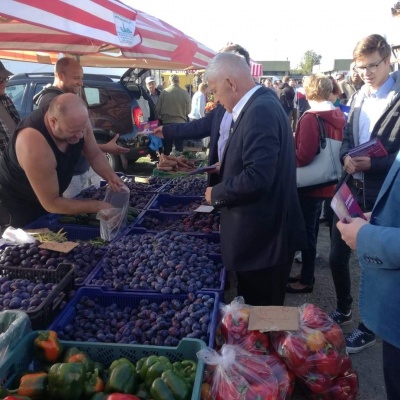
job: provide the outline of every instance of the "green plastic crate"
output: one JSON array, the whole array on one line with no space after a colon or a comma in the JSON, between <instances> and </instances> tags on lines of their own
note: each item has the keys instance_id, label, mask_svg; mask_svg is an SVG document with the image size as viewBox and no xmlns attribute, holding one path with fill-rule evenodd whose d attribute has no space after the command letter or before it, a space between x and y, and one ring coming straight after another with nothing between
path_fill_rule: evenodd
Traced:
<instances>
[{"instance_id":1,"label":"green plastic crate","mask_svg":"<svg viewBox=\"0 0 400 400\"><path fill-rule=\"evenodd\" d=\"M68 341L60 341L63 346L64 351L71 347L76 347L86 353L94 361L101 362L107 369L114 359L126 358L135 364L140 358L152 355L168 357L172 362L179 361L186 359L197 361L197 370L191 400L200 400L201 396L201 388L204 370L204 363L198 360L196 353L207 346L203 341L196 339L184 338L177 347L135 345ZM39 331L33 331L26 336L8 355L0 365L0 385L9 388L13 388L17 387L20 376L28 371L34 371L36 367L34 359L34 354L33 343Z\"/></svg>"}]
</instances>

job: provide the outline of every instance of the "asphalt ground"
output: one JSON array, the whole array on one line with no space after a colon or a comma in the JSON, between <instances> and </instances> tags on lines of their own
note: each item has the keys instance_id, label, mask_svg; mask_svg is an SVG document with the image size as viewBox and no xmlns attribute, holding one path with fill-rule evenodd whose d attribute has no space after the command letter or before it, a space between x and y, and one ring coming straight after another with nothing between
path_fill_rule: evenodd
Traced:
<instances>
[{"instance_id":1,"label":"asphalt ground","mask_svg":"<svg viewBox=\"0 0 400 400\"><path fill-rule=\"evenodd\" d=\"M307 294L286 294L285 306L299 306L305 303L313 303L328 313L335 309L336 305L336 298L330 270L328 264L328 260L330 248L330 243L329 230L325 223L321 223L319 232L317 249L319 256L316 261L315 278L315 283L313 293ZM367 400L385 400L386 398L382 367L382 341L377 337L377 343L373 346L366 349L357 354L351 354L351 358L353 367L358 373L360 389L358 399ZM351 324L342 328L345 335L349 334L357 327L360 320L358 305L358 297L360 278L360 268L358 263L353 253L350 259L350 268L352 280L353 310L353 320ZM141 159L139 163L132 165L126 173L139 176L148 176L152 174L152 169L156 166L145 159ZM227 304L236 296L235 287L236 287L234 274L228 274L228 278L230 282L230 289L226 290L224 296ZM307 398L298 390L296 390L291 400L300 400ZM301 264L293 263L292 275L294 275L301 271Z\"/></svg>"}]
</instances>

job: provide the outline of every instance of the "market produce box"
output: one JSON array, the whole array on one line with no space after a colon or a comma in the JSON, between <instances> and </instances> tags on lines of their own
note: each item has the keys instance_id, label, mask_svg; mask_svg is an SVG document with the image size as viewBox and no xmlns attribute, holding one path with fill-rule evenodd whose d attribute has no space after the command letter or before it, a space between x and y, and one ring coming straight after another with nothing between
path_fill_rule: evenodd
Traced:
<instances>
[{"instance_id":1,"label":"market produce box","mask_svg":"<svg viewBox=\"0 0 400 400\"><path fill-rule=\"evenodd\" d=\"M204 196L208 183L206 176L193 175L187 176L182 177L176 177L171 179L171 181L166 184L161 188L160 188L159 192L172 194L178 196Z\"/></svg>"},{"instance_id":2,"label":"market produce box","mask_svg":"<svg viewBox=\"0 0 400 400\"><path fill-rule=\"evenodd\" d=\"M15 309L19 309L26 312L31 322L33 329L43 329L47 327L56 316L64 307L69 297L70 293L75 289L74 280L75 267L71 264L63 263L58 265L56 269L52 270L15 267L0 265L0 303L2 310Z\"/></svg>"},{"instance_id":3,"label":"market produce box","mask_svg":"<svg viewBox=\"0 0 400 400\"><path fill-rule=\"evenodd\" d=\"M105 255L85 281L84 286L98 286L120 291L137 291L151 293L178 294L195 292L201 290L216 291L223 297L226 276L226 272L222 264L219 241L219 235L189 235L174 231L150 232L140 228L133 228L126 233L108 245Z\"/></svg>"},{"instance_id":4,"label":"market produce box","mask_svg":"<svg viewBox=\"0 0 400 400\"><path fill-rule=\"evenodd\" d=\"M180 295L146 294L141 293L108 291L102 288L91 288L81 287L59 316L50 324L49 329L56 331L60 339L96 342L125 343L164 346L176 346L185 337L200 339L212 347L214 342L219 302L219 294L215 292L204 291L196 294Z\"/></svg>"},{"instance_id":5,"label":"market produce box","mask_svg":"<svg viewBox=\"0 0 400 400\"><path fill-rule=\"evenodd\" d=\"M213 211L208 213L198 212L186 213L162 212L155 210L146 210L139 215L131 226L144 228L149 231L160 231L169 230L194 235L192 234L204 236L212 234L219 235L220 213L217 211Z\"/></svg>"},{"instance_id":6,"label":"market produce box","mask_svg":"<svg viewBox=\"0 0 400 400\"><path fill-rule=\"evenodd\" d=\"M196 353L207 346L203 341L195 339L183 338L177 347L125 344L121 344L61 341L63 347L66 351L72 347L76 347L81 351L85 352L93 361L101 363L107 369L113 361L122 358L126 358L134 364L142 358L152 355L168 357L171 362L177 362L185 360L197 361L197 367L191 400L200 400L201 387L204 369L204 363L197 360ZM9 354L5 360L0 365L0 384L9 389L17 387L21 375L27 372L39 371L39 365L35 357L33 342L40 332L34 331L25 336Z\"/></svg>"},{"instance_id":7,"label":"market produce box","mask_svg":"<svg viewBox=\"0 0 400 400\"><path fill-rule=\"evenodd\" d=\"M75 267L74 282L75 286L79 286L83 284L89 273L93 270L104 255L106 251L106 247L104 245L104 241L92 240L78 243L76 246L66 253L52 249L47 249L41 248L42 243L38 240L33 243L18 244L12 245L5 245L0 250L0 267L7 266L21 267L34 270L39 269L43 269L51 271L56 269L59 264L64 263L70 263Z\"/></svg>"},{"instance_id":8,"label":"market produce box","mask_svg":"<svg viewBox=\"0 0 400 400\"><path fill-rule=\"evenodd\" d=\"M59 223L59 219L63 216L59 214L47 214L44 216L39 218L24 228L24 230L30 232L28 231L34 229L47 228L53 232L59 232L61 229L65 234L66 238L70 241L87 240L91 240L100 237L100 226L86 226L74 224L65 224Z\"/></svg>"},{"instance_id":9,"label":"market produce box","mask_svg":"<svg viewBox=\"0 0 400 400\"><path fill-rule=\"evenodd\" d=\"M147 210L153 210L165 212L192 212L196 209L201 205L207 204L205 200L204 196L174 196L167 193L161 193L157 194L148 206Z\"/></svg>"}]
</instances>

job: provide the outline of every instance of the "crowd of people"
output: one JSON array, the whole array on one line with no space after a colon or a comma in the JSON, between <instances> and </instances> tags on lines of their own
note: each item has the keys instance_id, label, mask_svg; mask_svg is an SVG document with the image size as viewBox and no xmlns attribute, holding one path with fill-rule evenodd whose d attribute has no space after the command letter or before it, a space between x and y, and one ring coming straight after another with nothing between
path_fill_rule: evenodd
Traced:
<instances>
[{"instance_id":1,"label":"crowd of people","mask_svg":"<svg viewBox=\"0 0 400 400\"><path fill-rule=\"evenodd\" d=\"M168 155L174 148L181 152L183 139L208 139L209 163L214 168L209 172L205 200L220 211L220 231L222 260L227 270L236 273L238 293L250 305L283 305L286 293L311 293L316 284L314 274L319 221L323 202L328 205L339 185L346 182L366 217L340 220L333 213L330 221L331 245L329 264L336 293L337 305L330 315L341 326L352 321L352 300L349 258L352 250L356 250L362 273L359 307L363 321L346 339L348 353L358 352L375 343L377 334L383 339L383 367L387 396L389 400L400 399L400 337L396 331L400 326L397 308L400 304L399 283L399 214L396 210L399 204L400 136L399 122L400 94L399 72L391 72L391 48L382 36L374 34L361 39L355 46L349 77L311 74L299 82L286 76L279 82L264 81L262 85L256 83L250 72L250 56L243 47L231 44L219 51L206 68L204 82L192 98L187 90L180 87L178 75L171 74L167 88L158 91L153 77L147 77L146 85L161 123L153 134L163 141L161 151ZM0 159L0 221L2 225L22 226L46 212L70 214L99 211L112 205L92 200L79 200L62 197L74 176L81 156L85 155L83 174L91 166L96 173L107 180L112 190L119 191L123 184L111 169L94 138L86 105L77 95L82 85L82 68L70 59L57 62L54 85L38 99L38 109L22 121L4 91L5 83L11 74L0 63L0 127L2 155ZM321 122L328 138L341 141L340 159L343 165L343 177L337 185L297 190L296 169L312 163L319 149ZM388 155L378 157L350 157L349 150L378 137ZM301 251L302 268L300 275L290 275L296 251ZM216 107L205 114L206 92L212 93ZM350 108L347 118L340 109L344 103Z\"/></svg>"}]
</instances>

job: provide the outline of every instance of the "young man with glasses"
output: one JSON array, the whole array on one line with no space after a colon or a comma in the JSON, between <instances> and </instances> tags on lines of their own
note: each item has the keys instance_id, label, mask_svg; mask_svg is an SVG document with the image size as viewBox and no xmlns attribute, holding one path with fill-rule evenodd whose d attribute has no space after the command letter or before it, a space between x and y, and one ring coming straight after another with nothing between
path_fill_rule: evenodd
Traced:
<instances>
[{"instance_id":1,"label":"young man with glasses","mask_svg":"<svg viewBox=\"0 0 400 400\"><path fill-rule=\"evenodd\" d=\"M365 213L371 211L373 207L385 178L395 159L400 147L400 128L398 115L400 111L400 71L391 74L390 58L391 54L391 47L382 36L374 34L360 40L353 51L354 69L365 83L352 99L340 154L344 167L347 183L357 201ZM330 316L341 325L350 324L352 319L352 303L349 261L351 250L343 240L337 226L338 219L335 215L333 222L329 262L335 287L337 299L337 309ZM376 342L375 334L362 323L346 338L347 352L356 353ZM373 138L378 138L386 149L389 155L382 157L349 157L349 150L368 141ZM364 296L368 297L369 293L360 293L360 299Z\"/></svg>"}]
</instances>

